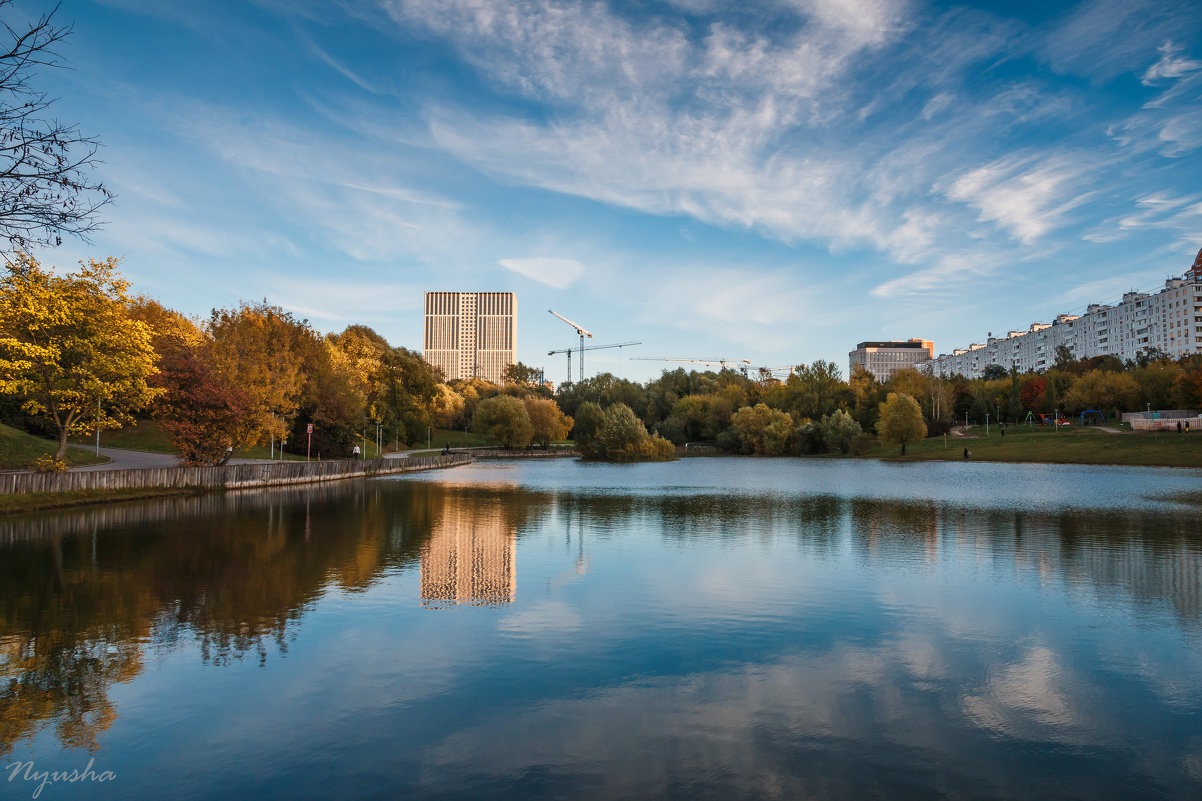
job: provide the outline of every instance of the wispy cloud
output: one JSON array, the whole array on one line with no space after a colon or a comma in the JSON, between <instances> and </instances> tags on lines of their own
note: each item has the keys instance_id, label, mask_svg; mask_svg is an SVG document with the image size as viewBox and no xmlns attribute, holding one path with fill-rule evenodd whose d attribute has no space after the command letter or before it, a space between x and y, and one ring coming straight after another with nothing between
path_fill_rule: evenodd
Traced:
<instances>
[{"instance_id":1,"label":"wispy cloud","mask_svg":"<svg viewBox=\"0 0 1202 801\"><path fill-rule=\"evenodd\" d=\"M1075 156L1061 155L1043 158L1030 156L1008 157L970 171L955 178L942 189L949 198L969 204L978 209L980 222L993 222L1009 230L1025 243L1030 243L1061 223L1066 213L1086 200L1087 194L1079 190L1083 180L1090 172L1090 161Z\"/></svg>"},{"instance_id":2,"label":"wispy cloud","mask_svg":"<svg viewBox=\"0 0 1202 801\"><path fill-rule=\"evenodd\" d=\"M583 275L585 268L581 262L572 259L540 257L502 259L498 262L505 268L538 282L557 289L564 289L572 285Z\"/></svg>"}]
</instances>

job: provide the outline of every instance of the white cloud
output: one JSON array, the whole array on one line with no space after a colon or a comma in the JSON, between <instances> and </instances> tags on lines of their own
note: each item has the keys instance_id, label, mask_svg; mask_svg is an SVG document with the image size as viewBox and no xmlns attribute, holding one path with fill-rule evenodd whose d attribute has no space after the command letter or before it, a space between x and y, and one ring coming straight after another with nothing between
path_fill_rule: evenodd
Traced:
<instances>
[{"instance_id":1,"label":"white cloud","mask_svg":"<svg viewBox=\"0 0 1202 801\"><path fill-rule=\"evenodd\" d=\"M1041 159L1030 157L1007 157L960 175L940 189L951 199L966 203L978 209L980 222L993 222L1009 230L1027 245L1062 223L1065 213L1084 202L1086 195L1078 190L1088 171L1088 164L1068 156L1052 156Z\"/></svg>"},{"instance_id":2,"label":"white cloud","mask_svg":"<svg viewBox=\"0 0 1202 801\"><path fill-rule=\"evenodd\" d=\"M568 288L584 274L585 268L583 264L573 259L541 257L503 259L499 262L503 267L540 283L559 289Z\"/></svg>"},{"instance_id":3,"label":"white cloud","mask_svg":"<svg viewBox=\"0 0 1202 801\"><path fill-rule=\"evenodd\" d=\"M1178 55L1181 49L1169 41L1160 47L1161 58L1145 72L1140 80L1146 85L1155 85L1164 81L1177 79L1202 70L1202 62Z\"/></svg>"}]
</instances>

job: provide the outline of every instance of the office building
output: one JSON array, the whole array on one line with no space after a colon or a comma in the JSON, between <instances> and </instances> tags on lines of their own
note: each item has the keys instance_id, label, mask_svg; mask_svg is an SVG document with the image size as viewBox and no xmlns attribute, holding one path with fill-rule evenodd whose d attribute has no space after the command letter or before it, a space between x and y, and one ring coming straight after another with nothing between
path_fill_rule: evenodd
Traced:
<instances>
[{"instance_id":1,"label":"office building","mask_svg":"<svg viewBox=\"0 0 1202 801\"><path fill-rule=\"evenodd\" d=\"M426 292L425 297L425 316L423 356L428 363L442 370L445 380L479 378L498 384L502 383L505 369L516 362L515 320L516 316L516 298L512 292Z\"/></svg>"},{"instance_id":2,"label":"office building","mask_svg":"<svg viewBox=\"0 0 1202 801\"><path fill-rule=\"evenodd\" d=\"M1189 354L1202 353L1202 254L1201 250L1184 277L1167 279L1163 288L1153 293L1127 292L1116 305L1090 304L1083 315L1060 314L1051 323L1032 323L1026 331L1009 331L1005 337L990 337L985 341L940 356L922 368L942 376L960 375L971 378L981 376L990 363L1024 372L1039 372L1054 366L1060 346L1068 347L1074 359L1112 355L1124 361L1133 361L1144 351L1156 349L1175 359Z\"/></svg>"},{"instance_id":3,"label":"office building","mask_svg":"<svg viewBox=\"0 0 1202 801\"><path fill-rule=\"evenodd\" d=\"M919 364L929 362L934 358L933 344L930 340L911 339L904 341L893 341L861 342L849 354L849 377L854 374L857 365L865 369L879 381L885 382L897 371L915 367Z\"/></svg>"}]
</instances>

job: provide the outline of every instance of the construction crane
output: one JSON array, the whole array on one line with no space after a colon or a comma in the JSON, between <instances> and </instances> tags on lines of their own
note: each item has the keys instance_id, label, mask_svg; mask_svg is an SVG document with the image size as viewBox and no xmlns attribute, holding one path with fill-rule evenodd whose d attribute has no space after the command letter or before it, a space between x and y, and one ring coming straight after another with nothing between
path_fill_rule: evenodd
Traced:
<instances>
[{"instance_id":1,"label":"construction crane","mask_svg":"<svg viewBox=\"0 0 1202 801\"><path fill-rule=\"evenodd\" d=\"M631 357L634 359L696 364L707 366L718 366L722 369L736 369L740 371L746 376L751 362L746 359L729 360L719 357L708 359L676 358L664 357Z\"/></svg>"},{"instance_id":2,"label":"construction crane","mask_svg":"<svg viewBox=\"0 0 1202 801\"><path fill-rule=\"evenodd\" d=\"M573 327L580 338L580 349L579 364L580 380L583 381L584 377L584 363L583 354L585 337L592 338L593 334L585 329L577 323L557 313L548 308L549 313ZM570 368L570 353L568 354L569 364L568 382L570 382L571 375Z\"/></svg>"},{"instance_id":3,"label":"construction crane","mask_svg":"<svg viewBox=\"0 0 1202 801\"><path fill-rule=\"evenodd\" d=\"M775 367L766 367L762 366L754 369L759 373L759 384L766 384L771 380L785 380L790 375L796 373L796 367L791 365Z\"/></svg>"},{"instance_id":4,"label":"construction crane","mask_svg":"<svg viewBox=\"0 0 1202 801\"><path fill-rule=\"evenodd\" d=\"M581 346L578 350L593 350L628 347L627 346L641 345L641 342L624 342L615 344L601 345ZM570 348L563 350L553 350L548 352L548 356L563 353L567 353L567 381L571 382L571 355L575 349ZM583 380L583 368L581 368L581 380ZM582 353L579 361L583 362Z\"/></svg>"}]
</instances>

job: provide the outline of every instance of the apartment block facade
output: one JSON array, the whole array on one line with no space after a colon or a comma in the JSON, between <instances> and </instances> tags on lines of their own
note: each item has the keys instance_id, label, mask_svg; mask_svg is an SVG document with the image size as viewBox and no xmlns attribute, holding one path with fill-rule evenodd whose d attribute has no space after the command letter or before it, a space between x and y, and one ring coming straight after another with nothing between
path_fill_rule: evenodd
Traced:
<instances>
[{"instance_id":1,"label":"apartment block facade","mask_svg":"<svg viewBox=\"0 0 1202 801\"><path fill-rule=\"evenodd\" d=\"M516 362L516 297L512 292L426 292L425 297L425 314L423 356L428 363L441 369L446 380L480 378L497 384L502 383L505 369Z\"/></svg>"},{"instance_id":2,"label":"apartment block facade","mask_svg":"<svg viewBox=\"0 0 1202 801\"><path fill-rule=\"evenodd\" d=\"M930 362L934 357L933 341L918 339L910 339L903 341L872 341L858 343L855 350L849 352L849 377L855 372L857 365L868 371L879 381L888 381L896 371L915 367L920 364Z\"/></svg>"},{"instance_id":3,"label":"apartment block facade","mask_svg":"<svg viewBox=\"0 0 1202 801\"><path fill-rule=\"evenodd\" d=\"M1051 323L1034 323L1025 331L1009 331L1005 337L989 337L986 341L939 356L921 368L942 376L961 375L971 378L981 376L989 364L997 364L1008 370L1013 366L1020 372L1044 371L1054 365L1059 346L1070 347L1074 358L1089 358L1102 355L1113 355L1125 361L1134 359L1143 351L1156 348L1174 358L1202 352L1202 254L1201 250L1185 277L1168 279L1161 290L1151 293L1127 292L1116 306L1090 304L1083 315L1060 314Z\"/></svg>"}]
</instances>

